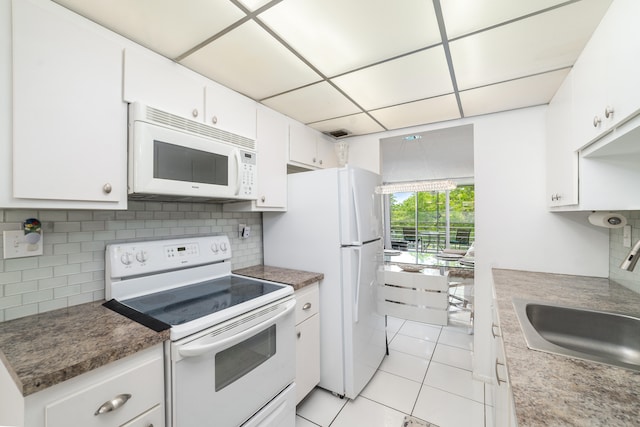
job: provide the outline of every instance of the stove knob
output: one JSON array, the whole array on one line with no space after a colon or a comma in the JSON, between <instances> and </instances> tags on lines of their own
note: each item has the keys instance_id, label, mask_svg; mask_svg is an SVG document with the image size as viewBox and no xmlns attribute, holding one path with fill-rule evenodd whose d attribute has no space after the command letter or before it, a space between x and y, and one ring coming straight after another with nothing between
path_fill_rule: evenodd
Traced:
<instances>
[{"instance_id":1,"label":"stove knob","mask_svg":"<svg viewBox=\"0 0 640 427\"><path fill-rule=\"evenodd\" d=\"M213 251L216 255L218 253L219 249L217 243L212 243L211 247L212 253Z\"/></svg>"},{"instance_id":2,"label":"stove knob","mask_svg":"<svg viewBox=\"0 0 640 427\"><path fill-rule=\"evenodd\" d=\"M141 250L136 254L136 258L138 262L143 263L148 259L147 252L143 250Z\"/></svg>"},{"instance_id":3,"label":"stove knob","mask_svg":"<svg viewBox=\"0 0 640 427\"><path fill-rule=\"evenodd\" d=\"M124 252L126 253L122 254L120 259L123 265L129 265L131 264L133 260L132 258L132 254L128 252Z\"/></svg>"},{"instance_id":4,"label":"stove knob","mask_svg":"<svg viewBox=\"0 0 640 427\"><path fill-rule=\"evenodd\" d=\"M222 252L226 252L228 248L227 247L226 243L224 242L223 241L220 245L220 250L221 248Z\"/></svg>"}]
</instances>

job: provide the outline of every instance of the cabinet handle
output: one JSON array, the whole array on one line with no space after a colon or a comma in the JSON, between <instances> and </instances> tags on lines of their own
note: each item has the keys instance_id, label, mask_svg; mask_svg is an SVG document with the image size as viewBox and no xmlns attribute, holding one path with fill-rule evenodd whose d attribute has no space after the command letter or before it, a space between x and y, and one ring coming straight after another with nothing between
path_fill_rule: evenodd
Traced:
<instances>
[{"instance_id":1,"label":"cabinet handle","mask_svg":"<svg viewBox=\"0 0 640 427\"><path fill-rule=\"evenodd\" d=\"M600 120L599 116L594 116L593 123L593 125L596 129L601 123L601 118Z\"/></svg>"},{"instance_id":2,"label":"cabinet handle","mask_svg":"<svg viewBox=\"0 0 640 427\"><path fill-rule=\"evenodd\" d=\"M266 201L266 197L264 196L261 197L261 202L265 202Z\"/></svg>"},{"instance_id":3,"label":"cabinet handle","mask_svg":"<svg viewBox=\"0 0 640 427\"><path fill-rule=\"evenodd\" d=\"M199 113L197 109L193 109L192 114L193 117L196 118L198 117Z\"/></svg>"},{"instance_id":4,"label":"cabinet handle","mask_svg":"<svg viewBox=\"0 0 640 427\"><path fill-rule=\"evenodd\" d=\"M495 374L497 381L498 386L500 386L501 383L505 383L507 382L506 380L502 380L499 376L498 369L498 365L506 366L505 365L504 363L500 363L496 357L495 366Z\"/></svg>"},{"instance_id":5,"label":"cabinet handle","mask_svg":"<svg viewBox=\"0 0 640 427\"><path fill-rule=\"evenodd\" d=\"M109 183L105 183L103 187L103 191L107 194L110 194L112 190L112 185Z\"/></svg>"},{"instance_id":6,"label":"cabinet handle","mask_svg":"<svg viewBox=\"0 0 640 427\"><path fill-rule=\"evenodd\" d=\"M613 116L614 113L614 109L612 107L608 106L605 109L605 116L607 119Z\"/></svg>"},{"instance_id":7,"label":"cabinet handle","mask_svg":"<svg viewBox=\"0 0 640 427\"><path fill-rule=\"evenodd\" d=\"M499 331L498 325L497 325L494 323L492 323L492 325L491 329L492 335L494 339L501 336L501 334L497 334L494 332L497 328Z\"/></svg>"},{"instance_id":8,"label":"cabinet handle","mask_svg":"<svg viewBox=\"0 0 640 427\"><path fill-rule=\"evenodd\" d=\"M301 332L299 330L297 333L297 337L299 340L301 336Z\"/></svg>"},{"instance_id":9,"label":"cabinet handle","mask_svg":"<svg viewBox=\"0 0 640 427\"><path fill-rule=\"evenodd\" d=\"M319 162L320 166L321 165L323 164L323 160L321 159Z\"/></svg>"},{"instance_id":10,"label":"cabinet handle","mask_svg":"<svg viewBox=\"0 0 640 427\"><path fill-rule=\"evenodd\" d=\"M314 156L313 161L314 164L315 162L316 164L317 160Z\"/></svg>"},{"instance_id":11,"label":"cabinet handle","mask_svg":"<svg viewBox=\"0 0 640 427\"><path fill-rule=\"evenodd\" d=\"M111 412L121 407L131 398L131 394L120 394L111 400L106 402L102 404L94 414L96 416L105 413Z\"/></svg>"},{"instance_id":12,"label":"cabinet handle","mask_svg":"<svg viewBox=\"0 0 640 427\"><path fill-rule=\"evenodd\" d=\"M217 124L218 121L217 116L213 116L212 118L212 122L214 125Z\"/></svg>"},{"instance_id":13,"label":"cabinet handle","mask_svg":"<svg viewBox=\"0 0 640 427\"><path fill-rule=\"evenodd\" d=\"M302 309L305 310L305 311L310 309L312 305L312 304L308 302L303 305Z\"/></svg>"}]
</instances>

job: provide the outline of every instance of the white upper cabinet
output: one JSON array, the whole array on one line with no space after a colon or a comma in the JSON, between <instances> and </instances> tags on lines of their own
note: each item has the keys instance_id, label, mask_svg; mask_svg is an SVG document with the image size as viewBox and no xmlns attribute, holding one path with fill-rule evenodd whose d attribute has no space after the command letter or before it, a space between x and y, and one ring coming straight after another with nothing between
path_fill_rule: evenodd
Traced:
<instances>
[{"instance_id":1,"label":"white upper cabinet","mask_svg":"<svg viewBox=\"0 0 640 427\"><path fill-rule=\"evenodd\" d=\"M12 164L2 166L8 179L13 188L12 193L2 188L2 205L12 206L112 209L125 209L127 200L126 171L127 109L121 98L122 76L122 47L108 32L89 21L49 1L16 0L11 3L12 11L12 72L13 106ZM3 2L2 14L7 12L8 2ZM11 143L3 139L0 142L3 146Z\"/></svg>"},{"instance_id":2,"label":"white upper cabinet","mask_svg":"<svg viewBox=\"0 0 640 427\"><path fill-rule=\"evenodd\" d=\"M205 87L205 123L237 135L243 136L252 140L256 140L256 113L257 103L253 100L235 92L221 85L211 82Z\"/></svg>"},{"instance_id":3,"label":"white upper cabinet","mask_svg":"<svg viewBox=\"0 0 640 427\"><path fill-rule=\"evenodd\" d=\"M568 125L568 118L572 113L572 75L569 74L550 103L547 112L546 166L547 192L547 203L551 207L574 205L578 204L578 153L574 144L572 134L572 127Z\"/></svg>"},{"instance_id":4,"label":"white upper cabinet","mask_svg":"<svg viewBox=\"0 0 640 427\"><path fill-rule=\"evenodd\" d=\"M207 124L208 125L256 141L256 102L242 95L197 74L181 65L159 55L142 49L127 49L125 53L124 66L124 82L123 97L126 102L139 102L176 115Z\"/></svg>"},{"instance_id":5,"label":"white upper cabinet","mask_svg":"<svg viewBox=\"0 0 640 427\"><path fill-rule=\"evenodd\" d=\"M335 142L329 137L323 134L318 132L316 135L317 155L321 163L321 167L326 168L336 167L338 164L337 156L335 150Z\"/></svg>"},{"instance_id":6,"label":"white upper cabinet","mask_svg":"<svg viewBox=\"0 0 640 427\"><path fill-rule=\"evenodd\" d=\"M225 204L223 208L226 211L285 211L287 206L287 148L289 125L289 118L262 105L257 105L257 162L258 180L257 200L237 202Z\"/></svg>"},{"instance_id":7,"label":"white upper cabinet","mask_svg":"<svg viewBox=\"0 0 640 427\"><path fill-rule=\"evenodd\" d=\"M194 74L184 67L168 59L141 49L126 49L124 60L124 76L123 97L126 102L139 102L176 115L198 121L204 121L204 84Z\"/></svg>"},{"instance_id":8,"label":"white upper cabinet","mask_svg":"<svg viewBox=\"0 0 640 427\"><path fill-rule=\"evenodd\" d=\"M637 77L640 73L640 31L637 24L637 18L640 14L640 2L633 0L616 0L612 4L573 68L574 90L573 98L574 110L572 121L576 149L585 146L610 132L614 127L635 115L640 108L640 81Z\"/></svg>"},{"instance_id":9,"label":"white upper cabinet","mask_svg":"<svg viewBox=\"0 0 640 427\"><path fill-rule=\"evenodd\" d=\"M301 123L291 120L289 128L289 161L297 165L299 164L316 169L334 167L338 164L335 152L333 150L333 143L327 139L319 132Z\"/></svg>"},{"instance_id":10,"label":"white upper cabinet","mask_svg":"<svg viewBox=\"0 0 640 427\"><path fill-rule=\"evenodd\" d=\"M547 124L547 194L549 206L557 210L632 210L640 208L640 193L633 187L640 179L640 145L636 143L640 130L640 78L640 55L640 28L636 22L640 12L640 2L633 0L614 0L565 81L549 105Z\"/></svg>"}]
</instances>

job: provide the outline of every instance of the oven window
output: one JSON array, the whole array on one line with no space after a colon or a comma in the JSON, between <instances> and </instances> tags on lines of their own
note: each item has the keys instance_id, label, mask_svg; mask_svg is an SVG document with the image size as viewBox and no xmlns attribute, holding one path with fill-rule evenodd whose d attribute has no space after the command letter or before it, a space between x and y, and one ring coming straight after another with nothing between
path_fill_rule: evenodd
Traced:
<instances>
[{"instance_id":1,"label":"oven window","mask_svg":"<svg viewBox=\"0 0 640 427\"><path fill-rule=\"evenodd\" d=\"M154 178L228 186L228 157L214 153L198 150L154 140Z\"/></svg>"},{"instance_id":2,"label":"oven window","mask_svg":"<svg viewBox=\"0 0 640 427\"><path fill-rule=\"evenodd\" d=\"M276 354L276 324L267 329L234 346L227 349L216 354L215 359L215 388L216 392L231 384L263 363Z\"/></svg>"}]
</instances>

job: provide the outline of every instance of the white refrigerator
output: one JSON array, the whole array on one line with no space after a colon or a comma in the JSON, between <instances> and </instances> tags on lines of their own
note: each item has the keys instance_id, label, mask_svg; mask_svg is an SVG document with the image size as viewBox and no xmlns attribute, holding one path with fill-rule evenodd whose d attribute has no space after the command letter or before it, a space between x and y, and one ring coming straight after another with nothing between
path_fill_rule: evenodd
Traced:
<instances>
[{"instance_id":1,"label":"white refrigerator","mask_svg":"<svg viewBox=\"0 0 640 427\"><path fill-rule=\"evenodd\" d=\"M380 182L380 176L369 171L348 166L343 168L326 169L288 175L288 211L284 213L263 213L264 261L266 265L324 273L324 278L319 285L320 299L320 357L321 369L320 386L339 395L354 399L374 375L385 354L386 346L384 315L377 313L378 276L383 267L382 220L381 197L373 191Z\"/></svg>"}]
</instances>

